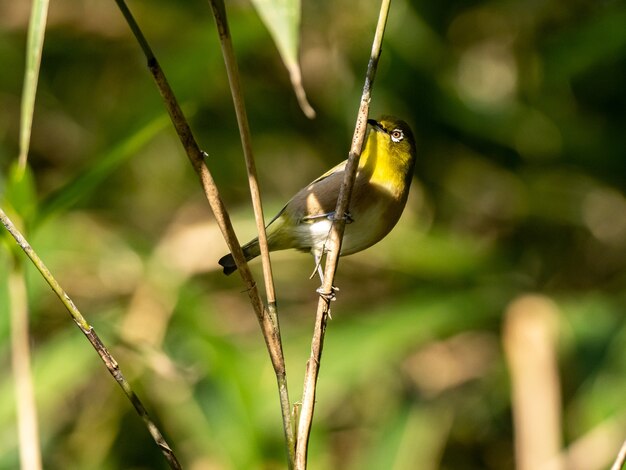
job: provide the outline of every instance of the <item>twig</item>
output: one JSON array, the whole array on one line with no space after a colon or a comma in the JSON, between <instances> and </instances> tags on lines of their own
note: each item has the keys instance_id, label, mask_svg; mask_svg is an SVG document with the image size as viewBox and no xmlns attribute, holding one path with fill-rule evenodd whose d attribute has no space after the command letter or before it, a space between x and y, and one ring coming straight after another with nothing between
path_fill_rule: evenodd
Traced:
<instances>
[{"instance_id":1,"label":"twig","mask_svg":"<svg viewBox=\"0 0 626 470\"><path fill-rule=\"evenodd\" d=\"M90 342L99 355L112 376L113 376L125 393L146 425L154 440L161 450L172 469L178 469L182 468L172 450L151 418L139 398L134 392L122 373L117 362L102 342L91 325L85 319L69 296L62 288L30 245L1 208L0 209L0 220L22 249L30 259L46 281L68 310L74 321Z\"/></svg>"},{"instance_id":2,"label":"twig","mask_svg":"<svg viewBox=\"0 0 626 470\"><path fill-rule=\"evenodd\" d=\"M31 367L28 325L28 316L27 297L22 259L15 258L13 268L9 274L9 290L11 321L11 351L17 408L20 458L21 467L36 470L42 468L37 416Z\"/></svg>"},{"instance_id":3,"label":"twig","mask_svg":"<svg viewBox=\"0 0 626 470\"><path fill-rule=\"evenodd\" d=\"M247 171L249 178L249 184L259 239L263 268L264 279L269 303L275 303L275 293L265 227L256 167L253 155L248 121L240 82L238 69L233 47L225 8L223 0L210 0L217 26L231 91L235 108Z\"/></svg>"},{"instance_id":4,"label":"twig","mask_svg":"<svg viewBox=\"0 0 626 470\"><path fill-rule=\"evenodd\" d=\"M624 441L616 459L611 468L611 470L621 470L623 469L625 464L626 464L626 441Z\"/></svg>"},{"instance_id":5,"label":"twig","mask_svg":"<svg viewBox=\"0 0 626 470\"><path fill-rule=\"evenodd\" d=\"M275 304L270 304L269 309L265 308L259 294L256 283L251 273L236 236L230 219L211 174L206 166L204 161L205 153L201 151L158 62L135 20L123 0L115 0L141 47L146 57L149 69L152 74L173 124L190 162L194 169L198 174L206 197L213 212L221 232L229 247L244 283L253 308L260 324L267 347L277 379L281 401L281 410L289 409L288 400L285 408L285 397L288 397L285 368L285 363L275 313ZM285 436L289 432L285 429Z\"/></svg>"},{"instance_id":6,"label":"twig","mask_svg":"<svg viewBox=\"0 0 626 470\"><path fill-rule=\"evenodd\" d=\"M258 235L268 307L268 313L274 330L272 335L279 339L277 347L281 348L280 354L282 358L282 343L280 339L280 332L274 284L268 247L261 199L255 162L253 155L249 127L236 59L230 33L225 6L223 0L210 0L217 27L235 109L243 149ZM279 390L284 431L288 453L289 468L292 468L295 454L295 439L287 385L285 366L283 361L278 369L275 369Z\"/></svg>"},{"instance_id":7,"label":"twig","mask_svg":"<svg viewBox=\"0 0 626 470\"><path fill-rule=\"evenodd\" d=\"M340 189L335 215L327 244L328 250L324 275L324 279L318 304L311 349L311 355L307 362L305 376L301 409L296 438L296 470L306 470L308 442L313 418L317 381L319 370L326 326L330 307L330 300L333 290L333 283L341 246L346 220L344 216L347 212L360 156L365 138L368 113L372 87L382 47L382 42L391 0L382 0L378 21L367 70L354 133L345 172L344 180Z\"/></svg>"}]
</instances>

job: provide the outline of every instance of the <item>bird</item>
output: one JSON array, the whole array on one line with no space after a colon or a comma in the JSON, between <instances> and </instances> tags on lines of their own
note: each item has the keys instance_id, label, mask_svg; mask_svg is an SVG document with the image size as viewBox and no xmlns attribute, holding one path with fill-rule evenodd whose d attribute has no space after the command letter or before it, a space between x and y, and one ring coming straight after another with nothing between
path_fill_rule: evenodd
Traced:
<instances>
[{"instance_id":1,"label":"bird","mask_svg":"<svg viewBox=\"0 0 626 470\"><path fill-rule=\"evenodd\" d=\"M382 240L395 226L404 210L413 176L416 157L415 139L408 123L393 116L382 116L378 120L368 119L367 123L371 126L360 158L347 214L340 256L344 256L359 252ZM315 259L316 269L323 283L321 259L327 252L326 242L334 219L339 191L345 176L347 160L332 168L296 193L266 226L266 231L269 251L292 249L311 253ZM256 237L242 247L245 258L248 262L260 255L259 241ZM238 269L230 252L217 261L223 268L224 274L228 275Z\"/></svg>"}]
</instances>

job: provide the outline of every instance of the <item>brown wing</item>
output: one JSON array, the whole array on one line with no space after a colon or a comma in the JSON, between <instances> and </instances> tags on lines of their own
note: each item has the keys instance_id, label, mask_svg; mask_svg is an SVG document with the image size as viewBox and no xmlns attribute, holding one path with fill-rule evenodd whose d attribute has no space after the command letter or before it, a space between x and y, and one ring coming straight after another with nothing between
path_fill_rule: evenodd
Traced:
<instances>
[{"instance_id":1,"label":"brown wing","mask_svg":"<svg viewBox=\"0 0 626 470\"><path fill-rule=\"evenodd\" d=\"M336 206L339 189L343 181L346 163L345 161L331 169L298 192L287 204L284 209L288 214L299 222L305 222L333 214Z\"/></svg>"},{"instance_id":2,"label":"brown wing","mask_svg":"<svg viewBox=\"0 0 626 470\"><path fill-rule=\"evenodd\" d=\"M333 214L335 209L340 186L343 181L345 168L347 161L343 161L323 174L293 196L290 200L272 220L268 224L268 226L285 213L291 219L295 219L298 223Z\"/></svg>"}]
</instances>

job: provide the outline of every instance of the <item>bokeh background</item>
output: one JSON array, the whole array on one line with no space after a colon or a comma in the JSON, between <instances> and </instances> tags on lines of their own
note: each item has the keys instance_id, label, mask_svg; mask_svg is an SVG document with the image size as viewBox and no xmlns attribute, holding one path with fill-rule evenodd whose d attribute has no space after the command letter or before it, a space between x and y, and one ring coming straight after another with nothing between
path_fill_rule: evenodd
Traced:
<instances>
[{"instance_id":1,"label":"bokeh background","mask_svg":"<svg viewBox=\"0 0 626 470\"><path fill-rule=\"evenodd\" d=\"M373 95L371 115L394 114L410 122L417 136L419 157L408 206L395 231L368 251L341 260L337 283L341 290L327 331L310 452L310 469L505 469L523 466L524 435L560 452L547 468L608 469L626 435L626 198L626 4L620 0L454 1L394 0ZM38 194L28 238L118 359L125 374L158 421L186 469L284 469L281 421L275 381L259 329L239 278L222 276L216 260L227 251L195 176L173 132L139 50L113 1L52 1L43 56L29 161ZM338 0L303 3L301 59L305 87L318 118L303 117L272 39L248 1L227 3L244 88L266 213L270 218L296 190L347 156L378 11L376 2ZM29 266L28 281L36 393L45 468L120 469L166 468L160 453L118 387L43 280ZM130 4L191 121L242 242L253 236L254 225L232 103L209 3L157 1ZM272 255L291 396L299 400L317 300L310 258L292 251ZM4 192L9 168L16 158L29 3L1 0L0 5L0 190ZM7 284L9 251L1 249L0 262L0 469L18 468L16 413L11 370Z\"/></svg>"}]
</instances>

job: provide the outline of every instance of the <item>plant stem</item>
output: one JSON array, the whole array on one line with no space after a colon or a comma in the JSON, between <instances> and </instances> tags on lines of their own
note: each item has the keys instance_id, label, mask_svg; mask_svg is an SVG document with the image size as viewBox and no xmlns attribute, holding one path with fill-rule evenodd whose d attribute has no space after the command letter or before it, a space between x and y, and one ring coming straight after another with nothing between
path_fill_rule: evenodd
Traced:
<instances>
[{"instance_id":1,"label":"plant stem","mask_svg":"<svg viewBox=\"0 0 626 470\"><path fill-rule=\"evenodd\" d=\"M38 0L32 2L32 7L29 22L26 53L26 62L23 86L23 92L21 104L19 153L18 160L18 168L22 174L26 171L27 162L29 150L35 102L36 93L46 28L49 0Z\"/></svg>"},{"instance_id":2,"label":"plant stem","mask_svg":"<svg viewBox=\"0 0 626 470\"><path fill-rule=\"evenodd\" d=\"M324 278L317 310L311 349L311 353L306 365L302 402L296 437L296 470L305 470L307 462L307 452L314 411L316 388L327 321L330 310L330 299L333 294L333 281L337 266L346 221L344 216L347 212L360 156L365 138L368 114L372 88L381 50L383 38L391 0L382 0L378 21L367 70L354 133L345 172L344 180L340 189L335 215L327 244L328 249L324 274Z\"/></svg>"},{"instance_id":3,"label":"plant stem","mask_svg":"<svg viewBox=\"0 0 626 470\"><path fill-rule=\"evenodd\" d=\"M272 335L278 339L277 347L281 349L271 356L276 357L277 361L272 361L278 383L284 432L287 445L289 468L292 468L295 454L295 439L287 385L286 374L276 302L276 298L266 233L260 192L255 162L252 149L250 132L237 64L230 33L225 6L223 0L210 0L218 30L222 52L224 59L234 104L247 171L251 197L257 228L268 307L268 313L273 329Z\"/></svg>"},{"instance_id":4,"label":"plant stem","mask_svg":"<svg viewBox=\"0 0 626 470\"><path fill-rule=\"evenodd\" d=\"M250 301L259 322L274 369L276 373L283 416L288 415L289 405L283 351L275 311L275 302L269 304L268 309L264 306L259 294L256 282L251 273L236 235L229 216L221 198L212 176L205 163L204 159L206 155L199 147L170 86L147 41L127 6L123 0L116 0L117 4L146 56L148 66L163 100L182 145L192 166L197 173L206 196L223 236L232 254L246 288ZM286 426L285 435L289 435L291 426Z\"/></svg>"},{"instance_id":5,"label":"plant stem","mask_svg":"<svg viewBox=\"0 0 626 470\"><path fill-rule=\"evenodd\" d=\"M21 259L14 258L14 263L9 275L9 290L11 321L11 350L13 373L15 380L15 394L17 406L20 459L22 468L37 470L42 468L36 406L35 400L31 366L31 357L29 344L28 311L27 297L23 264Z\"/></svg>"},{"instance_id":6,"label":"plant stem","mask_svg":"<svg viewBox=\"0 0 626 470\"><path fill-rule=\"evenodd\" d=\"M0 209L0 220L5 227L33 263L43 277L64 305L77 325L90 342L101 358L110 373L118 383L144 422L154 440L161 450L172 469L178 469L182 468L172 450L151 418L140 400L133 390L121 371L117 362L102 342L91 325L84 318L72 300L60 285L37 254L1 208Z\"/></svg>"}]
</instances>

